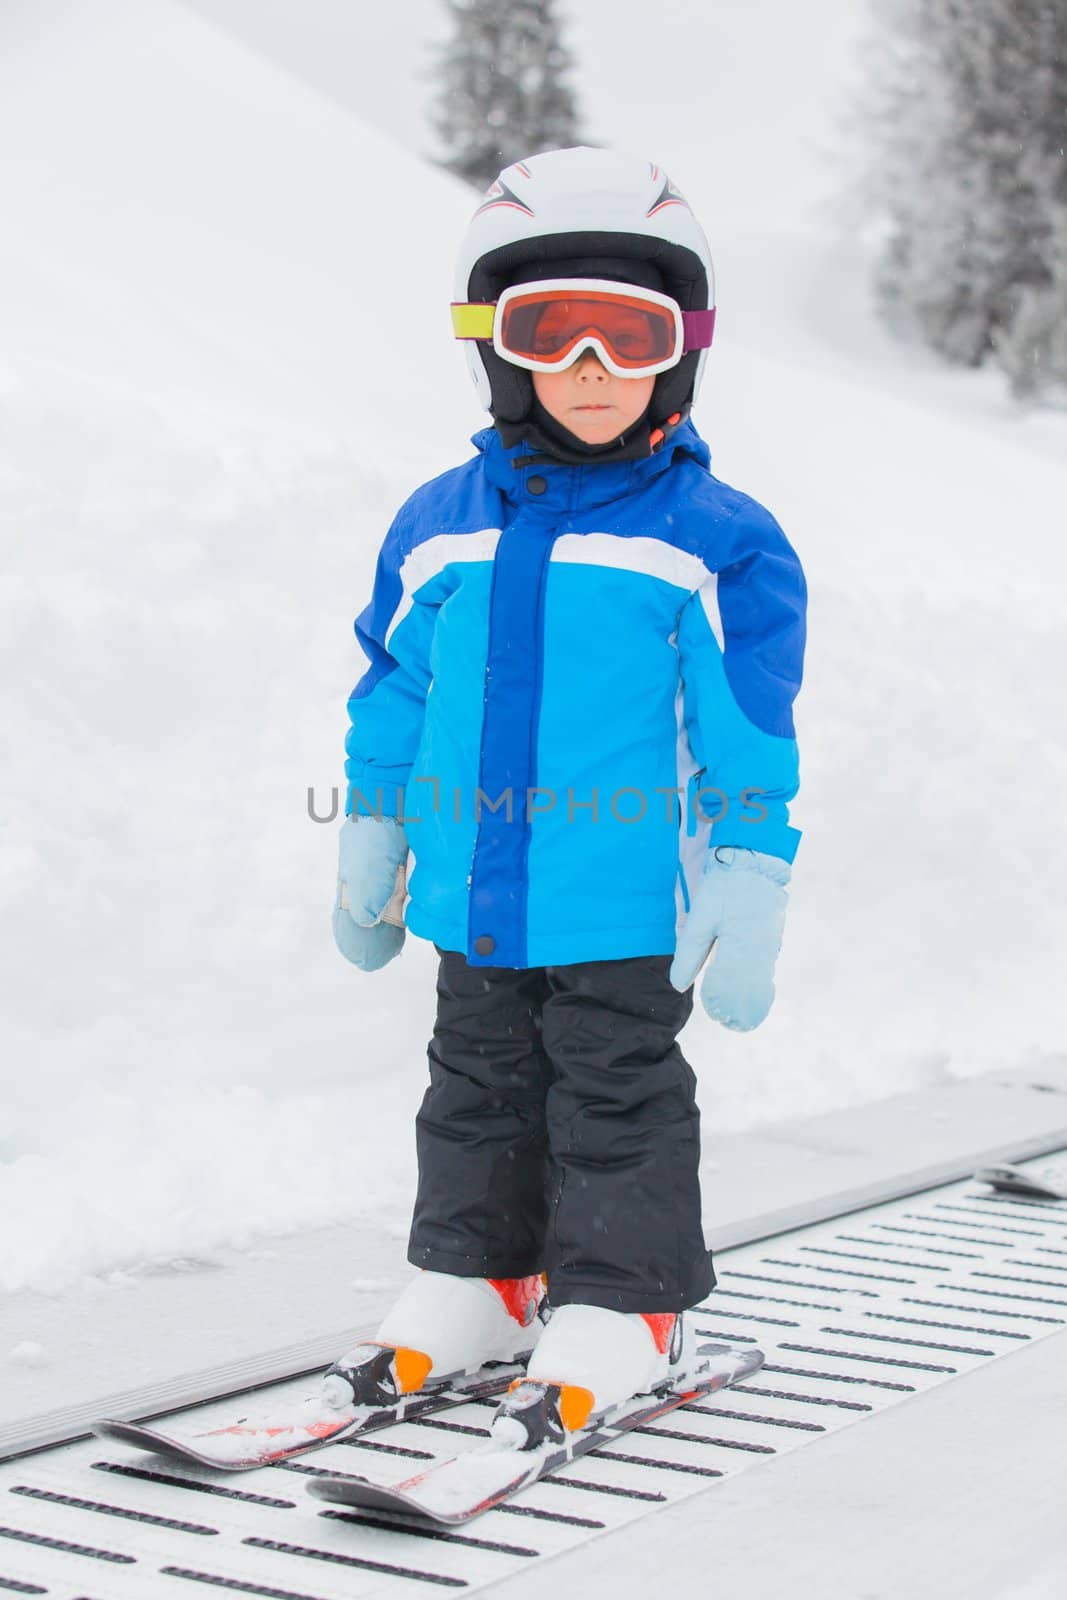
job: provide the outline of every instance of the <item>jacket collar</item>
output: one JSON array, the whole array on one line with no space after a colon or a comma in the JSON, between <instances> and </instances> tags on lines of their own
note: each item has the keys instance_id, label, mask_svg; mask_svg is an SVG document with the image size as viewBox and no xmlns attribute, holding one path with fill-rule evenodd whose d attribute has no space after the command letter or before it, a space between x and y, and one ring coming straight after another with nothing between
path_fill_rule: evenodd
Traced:
<instances>
[{"instance_id":1,"label":"jacket collar","mask_svg":"<svg viewBox=\"0 0 1067 1600\"><path fill-rule=\"evenodd\" d=\"M672 463L676 456L690 456L706 469L710 461L710 450L688 418L657 454L632 461L570 465L539 458L530 462L530 446L524 442L506 447L494 427L476 433L471 441L482 454L486 478L513 504L526 507L538 507L551 512L572 511L604 505L646 487ZM539 494L531 490L530 482L539 478L545 486Z\"/></svg>"}]
</instances>

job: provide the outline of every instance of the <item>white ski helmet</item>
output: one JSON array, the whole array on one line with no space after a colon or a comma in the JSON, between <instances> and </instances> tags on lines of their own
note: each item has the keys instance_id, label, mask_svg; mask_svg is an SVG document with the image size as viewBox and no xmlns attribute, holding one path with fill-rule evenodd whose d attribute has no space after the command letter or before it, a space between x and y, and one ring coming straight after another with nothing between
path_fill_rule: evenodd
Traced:
<instances>
[{"instance_id":1,"label":"white ski helmet","mask_svg":"<svg viewBox=\"0 0 1067 1600\"><path fill-rule=\"evenodd\" d=\"M492 303L513 283L526 281L524 268L543 278L545 264L565 263L567 275L620 277L632 261L633 279L651 288L650 271L683 312L709 310L715 307L714 274L708 241L687 202L663 170L653 163L612 150L578 147L537 154L503 169L474 213L459 251L454 298L461 303ZM533 399L530 373L503 360L487 340L464 340L468 363L482 403L498 421L517 423L526 419ZM685 414L697 396L708 352L704 349L689 351L675 367L657 376L649 413L651 423L660 425L675 413Z\"/></svg>"}]
</instances>

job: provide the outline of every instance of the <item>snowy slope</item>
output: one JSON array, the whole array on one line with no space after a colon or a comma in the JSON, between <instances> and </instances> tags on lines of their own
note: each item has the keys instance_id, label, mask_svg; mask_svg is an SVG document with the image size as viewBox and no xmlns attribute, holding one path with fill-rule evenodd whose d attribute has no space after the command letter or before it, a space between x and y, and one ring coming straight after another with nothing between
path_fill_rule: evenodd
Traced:
<instances>
[{"instance_id":1,"label":"snowy slope","mask_svg":"<svg viewBox=\"0 0 1067 1600\"><path fill-rule=\"evenodd\" d=\"M452 237L467 213L466 191L247 53L166 0L96 0L74 7L69 0L17 1L0 19L0 133L17 158L5 160L0 195L15 226L5 231L5 309L5 347L131 385L133 402L165 400L214 426L215 418L320 422L353 442L374 429L374 457L395 431L389 424L418 388L457 378L447 338L448 255L426 241Z\"/></svg>"},{"instance_id":2,"label":"snowy slope","mask_svg":"<svg viewBox=\"0 0 1067 1600\"><path fill-rule=\"evenodd\" d=\"M307 819L308 786L324 811L340 778L345 696L362 667L350 634L388 517L413 485L461 456L479 416L445 319L452 258L470 195L287 74L168 0L11 0L0 18L0 149L19 152L0 172L0 387L5 765L0 890L7 929L0 1022L0 1285L50 1288L146 1259L188 1256L359 1213L402 1235L413 1170L409 1120L420 1095L433 999L433 950L412 938L401 961L369 980L345 968L329 940L335 830ZM619 39L595 80L597 132L653 149L706 215L720 270L721 331L699 417L719 474L768 502L802 554L812 591L808 678L799 706L802 843L774 1013L754 1036L731 1036L697 1016L685 1041L700 1075L710 1161L715 1131L879 1096L944 1076L1041 1062L1065 1047L1058 984L1067 938L1067 851L1055 808L1067 776L1058 660L1067 589L1061 529L1067 484L1064 418L1018 418L986 379L945 373L887 343L858 292L862 263L826 224L828 107L843 97L849 8L834 3L817 51L770 0L717 6L714 40L697 5L670 8L664 20L706 70L640 105ZM760 76L757 45L778 40Z\"/></svg>"}]
</instances>

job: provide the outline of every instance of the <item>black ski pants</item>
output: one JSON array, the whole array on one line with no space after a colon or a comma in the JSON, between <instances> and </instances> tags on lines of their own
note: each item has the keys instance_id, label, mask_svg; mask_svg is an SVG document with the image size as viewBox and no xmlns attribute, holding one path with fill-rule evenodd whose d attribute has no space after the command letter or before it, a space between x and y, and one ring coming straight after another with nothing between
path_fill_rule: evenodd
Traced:
<instances>
[{"instance_id":1,"label":"black ski pants","mask_svg":"<svg viewBox=\"0 0 1067 1600\"><path fill-rule=\"evenodd\" d=\"M698 1304L715 1285L711 1257L703 1239L698 1172L699 1124L694 1075L675 1041L692 1008L692 990L680 995L668 982L669 957L659 956L526 969L470 966L461 954L439 950L438 1011L429 1051L430 1082L416 1121L419 1180L408 1257L417 1266L455 1275L506 1278L546 1271L552 1304L586 1303L627 1312L671 1312Z\"/></svg>"}]
</instances>

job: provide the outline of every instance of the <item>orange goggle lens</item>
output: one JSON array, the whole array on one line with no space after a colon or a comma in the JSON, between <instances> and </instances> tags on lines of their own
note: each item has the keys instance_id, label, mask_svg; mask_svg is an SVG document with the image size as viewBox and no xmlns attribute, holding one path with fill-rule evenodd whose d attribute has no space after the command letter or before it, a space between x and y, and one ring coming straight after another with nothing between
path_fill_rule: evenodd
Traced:
<instances>
[{"instance_id":1,"label":"orange goggle lens","mask_svg":"<svg viewBox=\"0 0 1067 1600\"><path fill-rule=\"evenodd\" d=\"M532 365L560 368L592 338L599 341L615 365L624 372L638 372L675 363L682 355L683 339L680 316L672 303L661 304L622 292L601 290L547 289L539 286L524 293L503 297L494 331L498 352Z\"/></svg>"}]
</instances>

